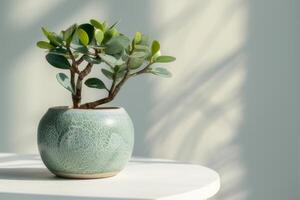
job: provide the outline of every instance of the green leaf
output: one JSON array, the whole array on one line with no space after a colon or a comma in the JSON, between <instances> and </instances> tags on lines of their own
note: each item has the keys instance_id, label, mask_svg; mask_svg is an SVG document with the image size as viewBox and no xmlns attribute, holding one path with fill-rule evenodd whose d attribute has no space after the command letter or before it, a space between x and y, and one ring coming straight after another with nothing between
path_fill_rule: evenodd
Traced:
<instances>
[{"instance_id":1,"label":"green leaf","mask_svg":"<svg viewBox=\"0 0 300 200\"><path fill-rule=\"evenodd\" d=\"M149 72L155 75L162 76L160 77L168 78L172 76L171 71L170 73L167 69L159 67L155 67L157 68L152 68Z\"/></svg>"},{"instance_id":2,"label":"green leaf","mask_svg":"<svg viewBox=\"0 0 300 200\"><path fill-rule=\"evenodd\" d=\"M114 37L108 42L107 42L105 51L106 53L111 55L120 53L130 45L130 39L125 36L121 35L119 36Z\"/></svg>"},{"instance_id":3,"label":"green leaf","mask_svg":"<svg viewBox=\"0 0 300 200\"><path fill-rule=\"evenodd\" d=\"M145 54L145 58L151 57L151 55L150 48L148 46L140 45L135 45L134 47L134 51L137 52L143 52Z\"/></svg>"},{"instance_id":4,"label":"green leaf","mask_svg":"<svg viewBox=\"0 0 300 200\"><path fill-rule=\"evenodd\" d=\"M117 81L123 78L126 72L126 70L125 69L127 68L122 68L120 69L116 72L115 71L116 75L116 79Z\"/></svg>"},{"instance_id":5,"label":"green leaf","mask_svg":"<svg viewBox=\"0 0 300 200\"><path fill-rule=\"evenodd\" d=\"M50 32L44 27L40 28L42 29L43 34L47 37L50 42L51 40L51 35L52 37L51 33L52 32Z\"/></svg>"},{"instance_id":6,"label":"green leaf","mask_svg":"<svg viewBox=\"0 0 300 200\"><path fill-rule=\"evenodd\" d=\"M96 78L90 78L85 81L85 85L91 88L104 89L108 90L104 83L100 79Z\"/></svg>"},{"instance_id":7,"label":"green leaf","mask_svg":"<svg viewBox=\"0 0 300 200\"><path fill-rule=\"evenodd\" d=\"M78 46L80 47L73 48L75 52L81 53L84 54L88 54L89 52L87 47L85 46Z\"/></svg>"},{"instance_id":8,"label":"green leaf","mask_svg":"<svg viewBox=\"0 0 300 200\"><path fill-rule=\"evenodd\" d=\"M76 33L77 33L78 36L80 41L83 45L87 46L89 42L89 37L87 33L82 29L77 29Z\"/></svg>"},{"instance_id":9,"label":"green leaf","mask_svg":"<svg viewBox=\"0 0 300 200\"><path fill-rule=\"evenodd\" d=\"M117 65L114 67L114 72L120 72L125 70L126 68L126 64L124 63L125 64Z\"/></svg>"},{"instance_id":10,"label":"green leaf","mask_svg":"<svg viewBox=\"0 0 300 200\"><path fill-rule=\"evenodd\" d=\"M66 49L62 48L54 48L56 49L52 49L47 53L52 54L61 55L67 58L71 57L70 56L69 53Z\"/></svg>"},{"instance_id":11,"label":"green leaf","mask_svg":"<svg viewBox=\"0 0 300 200\"><path fill-rule=\"evenodd\" d=\"M74 94L75 92L71 85L71 82L68 76L63 73L58 73L56 76L57 81L66 89L70 91L70 92Z\"/></svg>"},{"instance_id":12,"label":"green leaf","mask_svg":"<svg viewBox=\"0 0 300 200\"><path fill-rule=\"evenodd\" d=\"M113 55L116 57L117 56L120 60L121 58L124 62L128 62L127 61L129 58L128 52L129 54L128 49L124 49L119 55ZM121 57L118 57L119 56Z\"/></svg>"},{"instance_id":13,"label":"green leaf","mask_svg":"<svg viewBox=\"0 0 300 200\"><path fill-rule=\"evenodd\" d=\"M151 51L153 57L160 49L160 45L158 41L156 40L155 40L152 42Z\"/></svg>"},{"instance_id":14,"label":"green leaf","mask_svg":"<svg viewBox=\"0 0 300 200\"><path fill-rule=\"evenodd\" d=\"M102 68L101 70L104 75L109 79L113 79L113 72L110 71L106 69Z\"/></svg>"},{"instance_id":15,"label":"green leaf","mask_svg":"<svg viewBox=\"0 0 300 200\"><path fill-rule=\"evenodd\" d=\"M117 59L113 56L105 54L99 54L100 58L105 62L112 66L119 65L125 64L123 63L125 62L121 59Z\"/></svg>"},{"instance_id":16,"label":"green leaf","mask_svg":"<svg viewBox=\"0 0 300 200\"><path fill-rule=\"evenodd\" d=\"M115 28L111 28L113 29L110 29L107 31L112 37L119 36L119 33L117 29Z\"/></svg>"},{"instance_id":17,"label":"green leaf","mask_svg":"<svg viewBox=\"0 0 300 200\"><path fill-rule=\"evenodd\" d=\"M103 40L104 39L104 35L103 31L99 30L101 29L96 29L95 32L95 38L98 43L98 44L102 44L101 43Z\"/></svg>"},{"instance_id":18,"label":"green leaf","mask_svg":"<svg viewBox=\"0 0 300 200\"><path fill-rule=\"evenodd\" d=\"M100 45L89 45L89 47L95 49L99 50L103 50L106 48L104 46Z\"/></svg>"},{"instance_id":19,"label":"green leaf","mask_svg":"<svg viewBox=\"0 0 300 200\"><path fill-rule=\"evenodd\" d=\"M141 52L137 51L139 52L132 52L134 53L130 55L129 62L129 67L132 69L136 69L143 65L144 61L145 63L145 59L146 55L145 52L139 51Z\"/></svg>"},{"instance_id":20,"label":"green leaf","mask_svg":"<svg viewBox=\"0 0 300 200\"><path fill-rule=\"evenodd\" d=\"M77 26L78 25L74 24L71 26L63 32L63 36L64 42L65 40L68 47L71 42L74 34L76 30Z\"/></svg>"},{"instance_id":21,"label":"green leaf","mask_svg":"<svg viewBox=\"0 0 300 200\"><path fill-rule=\"evenodd\" d=\"M102 42L104 44L108 42L114 37L118 36L121 34L116 30L118 29L113 28L111 29L110 29L104 32L104 38Z\"/></svg>"},{"instance_id":22,"label":"green leaf","mask_svg":"<svg viewBox=\"0 0 300 200\"><path fill-rule=\"evenodd\" d=\"M103 31L104 31L104 26L102 25L103 24L98 21L94 19L91 19L90 22L94 27Z\"/></svg>"},{"instance_id":23,"label":"green leaf","mask_svg":"<svg viewBox=\"0 0 300 200\"><path fill-rule=\"evenodd\" d=\"M85 55L84 54L83 59L89 63L96 64L97 64L101 63L101 59L92 57L87 55Z\"/></svg>"},{"instance_id":24,"label":"green leaf","mask_svg":"<svg viewBox=\"0 0 300 200\"><path fill-rule=\"evenodd\" d=\"M44 27L41 28L44 35L48 38L50 32Z\"/></svg>"},{"instance_id":25,"label":"green leaf","mask_svg":"<svg viewBox=\"0 0 300 200\"><path fill-rule=\"evenodd\" d=\"M158 56L155 60L155 62L160 63L165 63L172 62L176 60L176 58L171 56Z\"/></svg>"},{"instance_id":26,"label":"green leaf","mask_svg":"<svg viewBox=\"0 0 300 200\"><path fill-rule=\"evenodd\" d=\"M47 59L48 63L57 68L64 69L69 69L71 66L67 59L67 58L63 57L65 56L53 54L48 53L46 56L46 61Z\"/></svg>"},{"instance_id":27,"label":"green leaf","mask_svg":"<svg viewBox=\"0 0 300 200\"><path fill-rule=\"evenodd\" d=\"M129 67L132 69L136 69L140 67L144 62L145 61L144 58L132 57L131 57L129 61Z\"/></svg>"},{"instance_id":28,"label":"green leaf","mask_svg":"<svg viewBox=\"0 0 300 200\"><path fill-rule=\"evenodd\" d=\"M141 42L142 38L142 33L140 32L136 32L134 38L134 43L136 44L140 42Z\"/></svg>"},{"instance_id":29,"label":"green leaf","mask_svg":"<svg viewBox=\"0 0 300 200\"><path fill-rule=\"evenodd\" d=\"M105 20L102 24L103 28L103 31L106 31L107 29L108 24L107 23Z\"/></svg>"},{"instance_id":30,"label":"green leaf","mask_svg":"<svg viewBox=\"0 0 300 200\"><path fill-rule=\"evenodd\" d=\"M135 45L135 50L146 51L150 51L149 47L144 45Z\"/></svg>"},{"instance_id":31,"label":"green leaf","mask_svg":"<svg viewBox=\"0 0 300 200\"><path fill-rule=\"evenodd\" d=\"M86 23L87 24L82 24L77 28L84 30L87 34L89 39L89 43L93 41L94 35L94 31L95 31L94 27L90 24Z\"/></svg>"},{"instance_id":32,"label":"green leaf","mask_svg":"<svg viewBox=\"0 0 300 200\"><path fill-rule=\"evenodd\" d=\"M146 57L146 53L142 51L137 51L133 52L130 56L131 57L144 58Z\"/></svg>"},{"instance_id":33,"label":"green leaf","mask_svg":"<svg viewBox=\"0 0 300 200\"><path fill-rule=\"evenodd\" d=\"M109 29L113 29L119 22L120 21L116 21L114 24L109 27Z\"/></svg>"},{"instance_id":34,"label":"green leaf","mask_svg":"<svg viewBox=\"0 0 300 200\"><path fill-rule=\"evenodd\" d=\"M105 44L109 41L111 40L112 36L110 33L111 32L106 32L108 31L104 32L104 38L102 42L104 44Z\"/></svg>"},{"instance_id":35,"label":"green leaf","mask_svg":"<svg viewBox=\"0 0 300 200\"><path fill-rule=\"evenodd\" d=\"M46 28L42 27L42 31L45 36L47 37L50 42L50 44L51 44L55 46L59 46L63 44L63 43L62 39L53 32L49 32Z\"/></svg>"},{"instance_id":36,"label":"green leaf","mask_svg":"<svg viewBox=\"0 0 300 200\"><path fill-rule=\"evenodd\" d=\"M62 38L61 38L57 35L55 33L51 33L50 40L51 44L53 44L57 46L59 46L63 45L63 41Z\"/></svg>"},{"instance_id":37,"label":"green leaf","mask_svg":"<svg viewBox=\"0 0 300 200\"><path fill-rule=\"evenodd\" d=\"M127 66L125 63L124 64L115 66L114 71L115 76L117 81L123 78L126 72Z\"/></svg>"},{"instance_id":38,"label":"green leaf","mask_svg":"<svg viewBox=\"0 0 300 200\"><path fill-rule=\"evenodd\" d=\"M160 50L158 51L153 55L152 54L152 59L154 62L157 58L157 57L161 56L161 54ZM151 56L149 59L151 60Z\"/></svg>"},{"instance_id":39,"label":"green leaf","mask_svg":"<svg viewBox=\"0 0 300 200\"><path fill-rule=\"evenodd\" d=\"M52 49L55 47L49 43L45 41L39 41L38 43L37 41L37 45L39 48L46 49Z\"/></svg>"}]
</instances>

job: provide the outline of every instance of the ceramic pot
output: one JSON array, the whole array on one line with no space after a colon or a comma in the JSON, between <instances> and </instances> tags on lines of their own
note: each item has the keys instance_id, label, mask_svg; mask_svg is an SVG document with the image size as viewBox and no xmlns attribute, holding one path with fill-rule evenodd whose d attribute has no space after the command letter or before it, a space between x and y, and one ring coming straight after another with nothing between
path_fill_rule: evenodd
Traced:
<instances>
[{"instance_id":1,"label":"ceramic pot","mask_svg":"<svg viewBox=\"0 0 300 200\"><path fill-rule=\"evenodd\" d=\"M41 157L47 168L54 174L61 177L72 178L101 178L113 176L122 170L130 158L133 150L134 136L134 130L132 122L126 111L122 108L117 107L85 110L86 109L70 109L66 107L53 107L48 110L41 120L38 127L38 146Z\"/></svg>"}]
</instances>

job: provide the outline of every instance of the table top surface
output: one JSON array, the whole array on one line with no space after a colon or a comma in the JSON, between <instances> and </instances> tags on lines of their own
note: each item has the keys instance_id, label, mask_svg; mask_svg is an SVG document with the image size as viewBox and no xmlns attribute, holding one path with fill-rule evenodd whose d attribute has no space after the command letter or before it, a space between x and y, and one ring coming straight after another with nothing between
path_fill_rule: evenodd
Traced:
<instances>
[{"instance_id":1,"label":"table top surface","mask_svg":"<svg viewBox=\"0 0 300 200\"><path fill-rule=\"evenodd\" d=\"M132 158L124 170L114 177L102 179L92 179L84 180L64 179L56 177L47 170L40 159L39 155L28 155L6 154L2 153L0 156L0 200L4 199L8 199L12 200L16 199L29 200L41 199L46 200L77 200L81 199L120 200L127 200L161 199L166 200L170 199L174 200L185 199L206 199L216 194L220 186L220 179L218 174L214 171L208 168L202 166L157 159Z\"/></svg>"}]
</instances>

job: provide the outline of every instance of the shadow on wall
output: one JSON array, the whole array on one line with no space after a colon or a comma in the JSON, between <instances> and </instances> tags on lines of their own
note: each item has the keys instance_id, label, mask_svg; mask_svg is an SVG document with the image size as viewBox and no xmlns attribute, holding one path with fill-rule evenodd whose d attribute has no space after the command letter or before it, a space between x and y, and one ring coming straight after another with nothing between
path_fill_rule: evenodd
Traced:
<instances>
[{"instance_id":1,"label":"shadow on wall","mask_svg":"<svg viewBox=\"0 0 300 200\"><path fill-rule=\"evenodd\" d=\"M198 34L202 37L200 30L208 33L201 41L190 32L184 35L186 45L181 45L177 52L177 66L186 67L190 70L174 69L174 78L171 84L160 82L153 92L153 100L150 113L150 121L145 138L149 150L142 155L147 156L153 156L192 161L210 166L220 172L222 179L222 188L216 199L237 200L245 199L254 200L299 199L299 150L300 110L299 105L300 95L298 90L299 80L299 47L298 40L299 30L298 17L299 3L293 0L283 1L261 1L257 0L245 1L232 0L225 3L227 8L220 9L221 5L213 1L195 1L189 4L182 3L182 11L159 27L162 39L166 35L174 34L179 39L181 35L181 30L171 24L182 24L184 30L199 30ZM239 44L232 45L230 49L226 49L227 41L234 42L227 34L228 30L246 35ZM246 14L244 32L239 32L234 25L241 9L245 9ZM210 9L218 13L219 19L212 18L208 19L197 12L196 6L205 13ZM215 57L215 62L206 62L213 50L216 56L222 47L223 56ZM207 20L213 25L199 29ZM196 52L195 43L201 47ZM177 44L172 37L173 48ZM219 6L215 11L211 5ZM173 3L174 8L181 3ZM164 24L170 29L166 31ZM188 25L192 20L193 26ZM200 45L203 40L205 46ZM201 56L198 52L204 52Z\"/></svg>"}]
</instances>

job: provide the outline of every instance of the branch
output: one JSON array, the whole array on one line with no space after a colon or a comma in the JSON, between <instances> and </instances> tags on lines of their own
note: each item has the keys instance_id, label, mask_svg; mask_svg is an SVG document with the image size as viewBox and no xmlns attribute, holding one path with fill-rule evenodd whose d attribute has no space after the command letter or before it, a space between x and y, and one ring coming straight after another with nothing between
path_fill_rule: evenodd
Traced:
<instances>
[{"instance_id":1,"label":"branch","mask_svg":"<svg viewBox=\"0 0 300 200\"><path fill-rule=\"evenodd\" d=\"M93 65L92 63L88 63L84 70L80 72L77 79L76 88L75 94L76 98L79 102L80 104L81 98L82 84L82 80L90 73Z\"/></svg>"},{"instance_id":2,"label":"branch","mask_svg":"<svg viewBox=\"0 0 300 200\"><path fill-rule=\"evenodd\" d=\"M129 70L128 68L123 78L116 86L112 93L113 96L117 96L116 95L119 91L124 83L130 78Z\"/></svg>"},{"instance_id":3,"label":"branch","mask_svg":"<svg viewBox=\"0 0 300 200\"><path fill-rule=\"evenodd\" d=\"M113 91L116 83L116 78L114 74L113 79L113 81L110 89L108 91L110 95Z\"/></svg>"},{"instance_id":4,"label":"branch","mask_svg":"<svg viewBox=\"0 0 300 200\"><path fill-rule=\"evenodd\" d=\"M116 82L116 78L114 75L113 80L111 87L109 91L109 95L107 97L91 102L83 104L79 107L82 109L91 109L96 107L102 104L107 103L113 100L120 90L123 85L130 77L131 76L129 72L130 72L129 63L129 58L126 63L126 72L124 75L124 76L120 82L115 86ZM133 50L129 53L131 54Z\"/></svg>"},{"instance_id":5,"label":"branch","mask_svg":"<svg viewBox=\"0 0 300 200\"><path fill-rule=\"evenodd\" d=\"M128 62L125 64L127 65L127 69L125 74L122 80L115 86L116 82L116 77L113 77L113 82L109 91L109 95L107 97L91 102L83 104L79 107L82 109L91 109L96 107L102 104L107 103L113 100L119 91L122 86L129 77L129 69Z\"/></svg>"},{"instance_id":6,"label":"branch","mask_svg":"<svg viewBox=\"0 0 300 200\"><path fill-rule=\"evenodd\" d=\"M70 80L72 89L75 90L75 73L78 73L78 69L76 61L74 56L72 52L68 46L67 49L67 50L70 55L72 62L70 70ZM75 95L73 93L72 96L73 107L76 108L78 107L78 100L77 100Z\"/></svg>"},{"instance_id":7,"label":"branch","mask_svg":"<svg viewBox=\"0 0 300 200\"><path fill-rule=\"evenodd\" d=\"M77 66L79 66L84 60L84 55L82 55L76 62Z\"/></svg>"}]
</instances>

